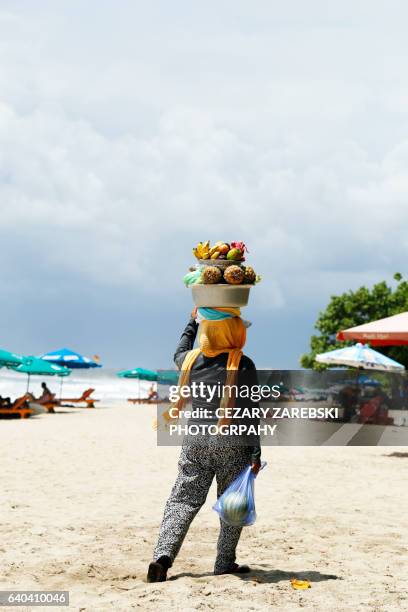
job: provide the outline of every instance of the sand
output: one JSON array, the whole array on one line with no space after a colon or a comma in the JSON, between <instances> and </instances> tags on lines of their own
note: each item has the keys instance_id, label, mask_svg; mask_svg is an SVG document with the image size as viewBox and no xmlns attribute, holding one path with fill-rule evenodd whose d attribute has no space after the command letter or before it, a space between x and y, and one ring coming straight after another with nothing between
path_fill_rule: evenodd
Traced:
<instances>
[{"instance_id":1,"label":"sand","mask_svg":"<svg viewBox=\"0 0 408 612\"><path fill-rule=\"evenodd\" d=\"M1 473L2 495L0 529L0 589L64 589L70 591L70 610L267 610L292 611L300 609L326 612L349 610L389 611L408 609L408 593L406 586L408 527L408 458L389 456L395 449L388 447L265 448L263 454L269 465L258 477L256 494L259 519L255 525L244 529L239 548L239 561L251 563L254 572L245 578L212 575L218 519L211 507L216 495L213 488L204 507L194 521L167 583L150 585L145 582L146 569L156 540L163 507L176 474L178 448L157 448L151 421L155 411L152 407L119 405L71 410L25 420L0 422ZM311 580L312 587L306 591L294 591L289 580L294 577ZM12 610L29 608L2 608Z\"/></svg>"}]
</instances>

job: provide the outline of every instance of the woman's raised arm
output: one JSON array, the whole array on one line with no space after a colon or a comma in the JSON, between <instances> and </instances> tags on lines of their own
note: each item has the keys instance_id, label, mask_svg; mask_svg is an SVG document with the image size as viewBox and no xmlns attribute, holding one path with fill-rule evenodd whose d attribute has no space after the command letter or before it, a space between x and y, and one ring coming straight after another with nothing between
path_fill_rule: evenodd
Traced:
<instances>
[{"instance_id":1,"label":"woman's raised arm","mask_svg":"<svg viewBox=\"0 0 408 612\"><path fill-rule=\"evenodd\" d=\"M197 312L196 308L191 312L191 317L184 330L182 334L174 355L174 362L179 369L184 361L185 353L193 349L195 340L197 335L198 327L196 320Z\"/></svg>"}]
</instances>

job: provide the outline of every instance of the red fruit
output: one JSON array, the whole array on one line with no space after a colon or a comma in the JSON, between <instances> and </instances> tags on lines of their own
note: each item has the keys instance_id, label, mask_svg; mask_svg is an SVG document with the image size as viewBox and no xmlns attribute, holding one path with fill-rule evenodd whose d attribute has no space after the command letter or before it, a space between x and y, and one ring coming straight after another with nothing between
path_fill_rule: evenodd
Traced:
<instances>
[{"instance_id":1,"label":"red fruit","mask_svg":"<svg viewBox=\"0 0 408 612\"><path fill-rule=\"evenodd\" d=\"M236 248L242 251L243 255L245 251L248 252L249 252L244 242L231 242L231 248Z\"/></svg>"}]
</instances>

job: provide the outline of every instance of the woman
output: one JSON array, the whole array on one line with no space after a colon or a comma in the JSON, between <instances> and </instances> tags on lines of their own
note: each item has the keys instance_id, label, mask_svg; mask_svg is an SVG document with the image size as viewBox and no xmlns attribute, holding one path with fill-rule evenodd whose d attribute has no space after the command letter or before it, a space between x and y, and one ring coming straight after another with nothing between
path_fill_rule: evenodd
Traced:
<instances>
[{"instance_id":1,"label":"woman","mask_svg":"<svg viewBox=\"0 0 408 612\"><path fill-rule=\"evenodd\" d=\"M250 447L223 436L204 435L184 440L179 461L179 473L166 505L157 545L154 552L154 560L149 564L147 582L160 582L166 580L168 571L178 553L192 521L204 502L215 475L217 482L217 493L219 497L241 471L250 464L255 475L259 471L261 454L258 437ZM180 387L189 382L203 382L207 385L230 384L236 383L238 375L244 375L246 384L257 384L256 370L252 361L241 352L246 340L246 327L240 316L239 309L216 309L201 308L195 309L182 335L174 357L176 365L181 371L179 382ZM240 566L235 561L235 553L242 528L230 526L221 520L214 574L245 573L251 571L247 565ZM206 419L207 424L217 418L214 413L220 406L220 399L209 403L204 398L193 399L192 410L206 408L211 416ZM229 407L233 405L246 407L257 405L247 401L228 397L225 404ZM197 314L200 321L199 349L192 350L198 332ZM182 398L176 407L180 408L184 405ZM220 420L227 424L228 418Z\"/></svg>"}]
</instances>

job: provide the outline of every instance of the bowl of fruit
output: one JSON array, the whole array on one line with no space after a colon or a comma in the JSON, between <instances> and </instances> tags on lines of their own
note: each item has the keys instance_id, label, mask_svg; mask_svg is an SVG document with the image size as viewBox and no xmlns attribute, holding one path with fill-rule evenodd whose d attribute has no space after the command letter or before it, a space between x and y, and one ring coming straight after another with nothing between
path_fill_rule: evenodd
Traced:
<instances>
[{"instance_id":1,"label":"bowl of fruit","mask_svg":"<svg viewBox=\"0 0 408 612\"><path fill-rule=\"evenodd\" d=\"M229 243L217 242L213 247L208 241L198 243L193 252L198 262L184 278L184 284L192 289L193 300L196 306L203 307L239 307L247 305L249 298L250 290L260 279L251 266L245 264L245 252L248 252L243 242L233 242Z\"/></svg>"},{"instance_id":2,"label":"bowl of fruit","mask_svg":"<svg viewBox=\"0 0 408 612\"><path fill-rule=\"evenodd\" d=\"M242 242L234 242L228 243L219 241L212 246L210 245L210 241L199 242L195 248L193 248L193 254L201 265L205 265L210 264L221 268L225 268L233 264L240 265L245 259L246 245Z\"/></svg>"}]
</instances>

